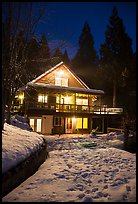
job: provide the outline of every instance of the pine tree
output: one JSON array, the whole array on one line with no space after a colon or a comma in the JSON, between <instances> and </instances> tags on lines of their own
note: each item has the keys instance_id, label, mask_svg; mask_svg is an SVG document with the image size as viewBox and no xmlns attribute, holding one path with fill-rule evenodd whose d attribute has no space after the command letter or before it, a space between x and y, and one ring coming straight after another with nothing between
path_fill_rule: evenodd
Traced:
<instances>
[{"instance_id":1,"label":"pine tree","mask_svg":"<svg viewBox=\"0 0 138 204\"><path fill-rule=\"evenodd\" d=\"M85 22L83 27L82 32L79 38L79 47L76 55L72 61L72 68L74 68L76 70L77 74L81 76L82 79L82 77L87 78L88 81L90 82L92 79L93 74L92 74L98 65L98 56L94 47L94 43L93 36L92 36L90 28L87 22Z\"/></svg>"},{"instance_id":2,"label":"pine tree","mask_svg":"<svg viewBox=\"0 0 138 204\"><path fill-rule=\"evenodd\" d=\"M54 50L54 53L52 59L52 66L53 66L61 62L62 60L62 53L58 47Z\"/></svg>"},{"instance_id":3,"label":"pine tree","mask_svg":"<svg viewBox=\"0 0 138 204\"><path fill-rule=\"evenodd\" d=\"M119 86L123 86L124 83L127 79L128 74L129 76L129 72L133 56L132 45L132 41L131 39L126 32L123 23L122 19L118 16L118 12L116 7L114 7L112 11L112 15L110 17L109 21L109 25L107 25L107 29L105 33L105 42L101 45L100 52L101 57L100 62L100 64L103 70L102 75L103 79L105 79L105 83L108 83L109 88L110 87L112 83L113 86L113 107L116 107L117 99L117 91Z\"/></svg>"},{"instance_id":4,"label":"pine tree","mask_svg":"<svg viewBox=\"0 0 138 204\"><path fill-rule=\"evenodd\" d=\"M63 54L62 59L65 64L70 65L70 59L69 59L67 51L65 49L65 52Z\"/></svg>"},{"instance_id":5,"label":"pine tree","mask_svg":"<svg viewBox=\"0 0 138 204\"><path fill-rule=\"evenodd\" d=\"M35 37L32 37L30 41L27 46L27 65L26 63L28 74L28 81L32 80L33 79L37 76L42 73L41 69L40 69L38 61L39 61L39 45Z\"/></svg>"},{"instance_id":6,"label":"pine tree","mask_svg":"<svg viewBox=\"0 0 138 204\"><path fill-rule=\"evenodd\" d=\"M39 44L40 44L39 47L39 65L41 68L41 69L45 71L45 70L49 67L51 59L50 52L50 51L47 40L45 35L42 35L41 40Z\"/></svg>"}]
</instances>

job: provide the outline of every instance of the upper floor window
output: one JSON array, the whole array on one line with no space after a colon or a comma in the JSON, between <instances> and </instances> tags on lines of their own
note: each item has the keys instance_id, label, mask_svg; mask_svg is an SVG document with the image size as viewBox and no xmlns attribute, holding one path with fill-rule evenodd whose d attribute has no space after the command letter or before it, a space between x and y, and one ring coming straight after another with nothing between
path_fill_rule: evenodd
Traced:
<instances>
[{"instance_id":1,"label":"upper floor window","mask_svg":"<svg viewBox=\"0 0 138 204\"><path fill-rule=\"evenodd\" d=\"M55 85L58 86L63 86L68 87L68 79L67 78L63 78L55 77Z\"/></svg>"},{"instance_id":2,"label":"upper floor window","mask_svg":"<svg viewBox=\"0 0 138 204\"><path fill-rule=\"evenodd\" d=\"M47 103L48 96L44 94L39 94L38 97L38 102Z\"/></svg>"},{"instance_id":3,"label":"upper floor window","mask_svg":"<svg viewBox=\"0 0 138 204\"><path fill-rule=\"evenodd\" d=\"M79 105L88 105L88 99L78 98L76 98L76 104Z\"/></svg>"}]
</instances>

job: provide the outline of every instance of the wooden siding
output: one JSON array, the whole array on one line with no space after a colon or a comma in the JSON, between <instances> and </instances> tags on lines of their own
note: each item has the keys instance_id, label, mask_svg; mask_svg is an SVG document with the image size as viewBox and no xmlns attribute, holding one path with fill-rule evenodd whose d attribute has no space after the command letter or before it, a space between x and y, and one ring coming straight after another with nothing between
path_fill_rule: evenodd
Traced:
<instances>
[{"instance_id":1,"label":"wooden siding","mask_svg":"<svg viewBox=\"0 0 138 204\"><path fill-rule=\"evenodd\" d=\"M36 81L35 83L39 83L46 84L55 85L55 77L63 78L67 78L68 80L68 87L69 87L85 88L86 90L86 87L71 73L72 72L68 70L64 65L61 65L54 70L44 76ZM65 72L64 73L64 75L63 76L58 73L61 71Z\"/></svg>"}]
</instances>

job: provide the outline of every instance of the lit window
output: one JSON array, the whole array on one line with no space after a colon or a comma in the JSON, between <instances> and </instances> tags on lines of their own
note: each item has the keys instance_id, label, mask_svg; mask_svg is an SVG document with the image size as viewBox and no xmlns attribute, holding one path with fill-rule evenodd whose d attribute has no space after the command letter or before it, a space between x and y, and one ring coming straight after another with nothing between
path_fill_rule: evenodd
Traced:
<instances>
[{"instance_id":1,"label":"lit window","mask_svg":"<svg viewBox=\"0 0 138 204\"><path fill-rule=\"evenodd\" d=\"M30 125L34 132L34 119L30 119L29 123L30 121Z\"/></svg>"},{"instance_id":2,"label":"lit window","mask_svg":"<svg viewBox=\"0 0 138 204\"><path fill-rule=\"evenodd\" d=\"M56 103L64 104L64 98L62 97L56 96Z\"/></svg>"},{"instance_id":3,"label":"lit window","mask_svg":"<svg viewBox=\"0 0 138 204\"><path fill-rule=\"evenodd\" d=\"M68 79L64 78L57 78L56 76L55 81L55 85L58 86L63 86L68 87Z\"/></svg>"},{"instance_id":4,"label":"lit window","mask_svg":"<svg viewBox=\"0 0 138 204\"><path fill-rule=\"evenodd\" d=\"M82 118L77 118L77 124L76 128L79 129L83 128L82 127Z\"/></svg>"},{"instance_id":5,"label":"lit window","mask_svg":"<svg viewBox=\"0 0 138 204\"><path fill-rule=\"evenodd\" d=\"M47 100L48 96L43 94L39 94L41 95L38 95L38 102L47 103Z\"/></svg>"},{"instance_id":6,"label":"lit window","mask_svg":"<svg viewBox=\"0 0 138 204\"><path fill-rule=\"evenodd\" d=\"M77 122L76 128L79 129L87 129L88 127L88 118L76 118Z\"/></svg>"},{"instance_id":7,"label":"lit window","mask_svg":"<svg viewBox=\"0 0 138 204\"><path fill-rule=\"evenodd\" d=\"M56 103L60 103L60 97L58 96L56 96Z\"/></svg>"},{"instance_id":8,"label":"lit window","mask_svg":"<svg viewBox=\"0 0 138 204\"><path fill-rule=\"evenodd\" d=\"M83 129L89 128L88 127L88 118L83 118Z\"/></svg>"},{"instance_id":9,"label":"lit window","mask_svg":"<svg viewBox=\"0 0 138 204\"><path fill-rule=\"evenodd\" d=\"M37 119L37 132L41 132L41 119Z\"/></svg>"},{"instance_id":10,"label":"lit window","mask_svg":"<svg viewBox=\"0 0 138 204\"><path fill-rule=\"evenodd\" d=\"M84 99L78 98L76 100L76 104L79 105L88 105L88 99Z\"/></svg>"}]
</instances>

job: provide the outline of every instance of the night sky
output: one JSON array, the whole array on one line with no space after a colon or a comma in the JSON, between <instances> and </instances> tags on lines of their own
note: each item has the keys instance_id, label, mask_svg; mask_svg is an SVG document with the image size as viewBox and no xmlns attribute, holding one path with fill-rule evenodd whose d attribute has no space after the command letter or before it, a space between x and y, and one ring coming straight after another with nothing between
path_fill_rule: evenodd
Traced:
<instances>
[{"instance_id":1,"label":"night sky","mask_svg":"<svg viewBox=\"0 0 138 204\"><path fill-rule=\"evenodd\" d=\"M123 20L124 25L129 36L132 40L132 46L134 53L136 50L136 2L77 2L41 2L39 3L35 3L35 6L39 7L40 6L44 6L46 9L46 14L45 16L37 28L37 32L38 40L41 34L45 34L49 44L51 50L58 46L62 51L62 52L66 49L71 60L76 53L78 45L78 41L85 21L87 21L91 29L91 31L94 41L94 46L99 53L100 44L104 42L105 36L106 27L109 22L109 18L112 13L113 6L116 5L118 12L119 17Z\"/></svg>"}]
</instances>

